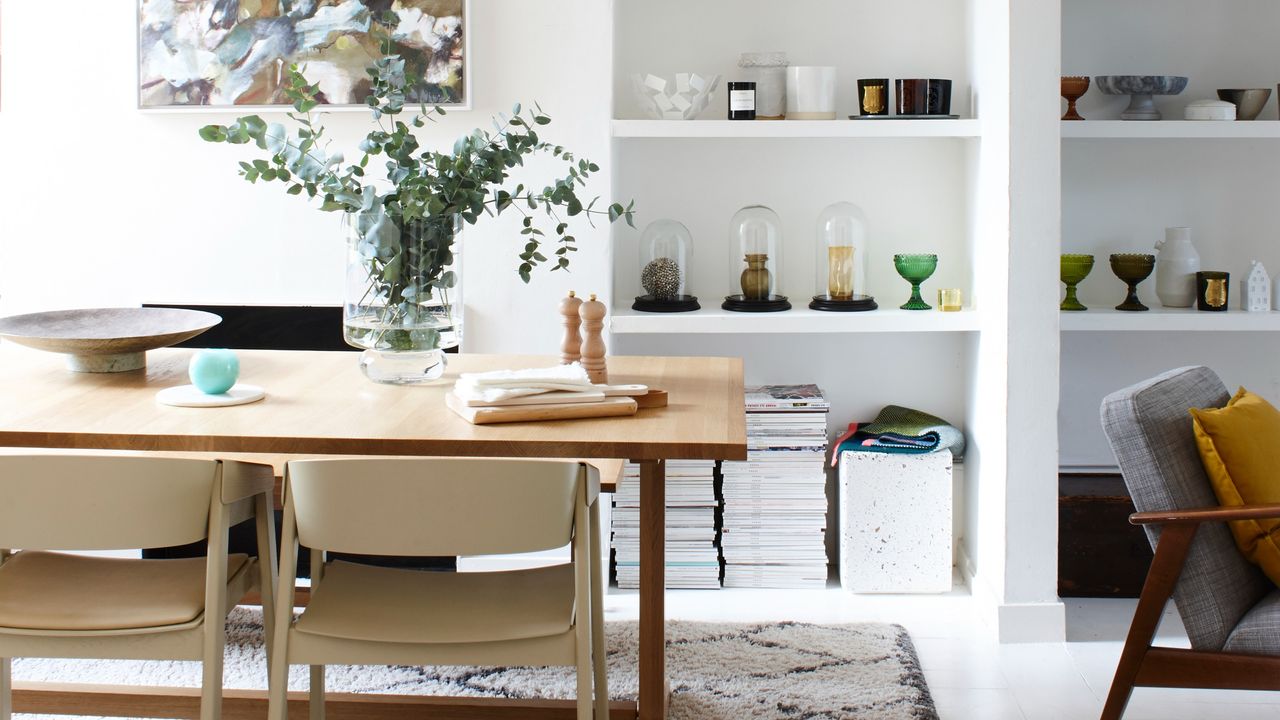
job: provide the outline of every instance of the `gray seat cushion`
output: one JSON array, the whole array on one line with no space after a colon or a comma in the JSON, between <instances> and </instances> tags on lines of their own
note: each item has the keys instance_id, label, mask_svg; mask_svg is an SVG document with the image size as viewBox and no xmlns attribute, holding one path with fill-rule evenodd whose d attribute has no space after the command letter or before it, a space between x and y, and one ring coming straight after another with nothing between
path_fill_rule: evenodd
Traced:
<instances>
[{"instance_id":1,"label":"gray seat cushion","mask_svg":"<svg viewBox=\"0 0 1280 720\"><path fill-rule=\"evenodd\" d=\"M1248 654L1280 655L1280 588L1270 592L1245 615L1230 635L1223 649L1227 651Z\"/></svg>"},{"instance_id":2,"label":"gray seat cushion","mask_svg":"<svg viewBox=\"0 0 1280 720\"><path fill-rule=\"evenodd\" d=\"M1198 455L1189 408L1223 407L1230 398L1221 380L1208 367L1179 368L1110 395L1102 403L1102 424L1138 512L1211 507L1218 505ZM1173 596L1194 649L1221 651L1239 620L1276 587L1240 554L1225 523L1206 523L1199 528ZM1159 537L1160 526L1150 525L1144 527L1154 548Z\"/></svg>"}]
</instances>

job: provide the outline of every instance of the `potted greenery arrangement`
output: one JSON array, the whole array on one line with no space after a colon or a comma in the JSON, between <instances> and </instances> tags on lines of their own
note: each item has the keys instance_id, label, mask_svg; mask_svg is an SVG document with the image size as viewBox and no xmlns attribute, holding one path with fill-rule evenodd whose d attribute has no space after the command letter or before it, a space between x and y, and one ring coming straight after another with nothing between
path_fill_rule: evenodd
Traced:
<instances>
[{"instance_id":1,"label":"potted greenery arrangement","mask_svg":"<svg viewBox=\"0 0 1280 720\"><path fill-rule=\"evenodd\" d=\"M567 219L600 216L633 224L634 203L596 210L598 198L584 203L577 193L599 166L541 138L536 129L552 122L542 110L514 107L511 115L495 118L493 131L478 130L455 141L451 154L422 149L413 132L446 113L442 108L423 108L405 121L405 96L410 86L403 59L390 53L390 42L384 40L384 54L367 69L372 87L367 103L377 126L360 142L360 159L349 164L341 153L328 152L325 128L314 120L318 89L296 64L288 69L285 90L296 112L288 114L296 126L292 131L252 114L230 124L204 126L199 133L206 141L257 145L269 158L240 163L240 173L248 182L281 182L289 194L321 199L320 210L342 213L350 247L343 331L347 343L365 350L360 363L368 378L401 385L439 378L445 367L444 349L456 346L461 336L456 242L463 223L474 224L483 216L512 211L523 214L522 246L516 271L527 284L535 267L547 263L553 271L567 268L577 247ZM566 163L567 173L539 191L520 183L508 190L509 173L535 154L548 154ZM381 182L369 178L370 164L379 156L386 171Z\"/></svg>"}]
</instances>

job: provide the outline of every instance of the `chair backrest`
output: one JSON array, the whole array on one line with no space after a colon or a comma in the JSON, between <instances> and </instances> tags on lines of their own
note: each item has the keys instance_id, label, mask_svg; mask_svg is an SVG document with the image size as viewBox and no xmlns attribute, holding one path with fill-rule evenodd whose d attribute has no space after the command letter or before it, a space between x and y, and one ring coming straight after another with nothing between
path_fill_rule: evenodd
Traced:
<instances>
[{"instance_id":1,"label":"chair backrest","mask_svg":"<svg viewBox=\"0 0 1280 720\"><path fill-rule=\"evenodd\" d=\"M1211 507L1219 505L1198 455L1189 409L1223 407L1230 397L1222 381L1208 367L1179 368L1105 397L1101 410L1103 426L1138 512ZM1175 591L1175 601L1194 649L1220 650L1240 618L1274 587L1260 571L1240 554L1225 523L1206 523L1198 530ZM1154 549L1160 533L1159 525L1147 525L1148 538Z\"/></svg>"},{"instance_id":2,"label":"chair backrest","mask_svg":"<svg viewBox=\"0 0 1280 720\"><path fill-rule=\"evenodd\" d=\"M116 550L183 545L206 538L218 467L217 461L171 458L56 455L0 455L0 548L59 550Z\"/></svg>"},{"instance_id":3,"label":"chair backrest","mask_svg":"<svg viewBox=\"0 0 1280 720\"><path fill-rule=\"evenodd\" d=\"M572 538L574 513L585 471L579 463L512 460L415 458L409 459L370 459L299 460L287 464L287 501L293 509L300 544L316 550L332 550L361 554L403 556L481 555L543 551L568 544Z\"/></svg>"}]
</instances>

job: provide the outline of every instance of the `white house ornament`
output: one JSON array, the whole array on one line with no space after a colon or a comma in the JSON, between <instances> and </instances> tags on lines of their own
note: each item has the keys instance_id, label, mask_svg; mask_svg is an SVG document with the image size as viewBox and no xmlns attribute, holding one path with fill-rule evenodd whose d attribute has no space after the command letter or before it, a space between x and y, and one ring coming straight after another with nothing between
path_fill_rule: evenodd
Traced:
<instances>
[{"instance_id":1,"label":"white house ornament","mask_svg":"<svg viewBox=\"0 0 1280 720\"><path fill-rule=\"evenodd\" d=\"M1250 271L1245 282L1242 286L1242 308L1249 312L1269 312L1272 304L1272 282L1265 268L1261 262L1254 260L1251 264Z\"/></svg>"}]
</instances>

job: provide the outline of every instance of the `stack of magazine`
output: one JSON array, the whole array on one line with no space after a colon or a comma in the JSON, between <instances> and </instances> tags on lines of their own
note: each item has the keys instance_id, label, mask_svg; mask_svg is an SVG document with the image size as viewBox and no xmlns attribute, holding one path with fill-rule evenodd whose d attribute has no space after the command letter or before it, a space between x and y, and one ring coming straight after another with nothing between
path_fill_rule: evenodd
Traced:
<instances>
[{"instance_id":1,"label":"stack of magazine","mask_svg":"<svg viewBox=\"0 0 1280 720\"><path fill-rule=\"evenodd\" d=\"M715 461L706 460L666 461L666 587L686 589L718 589L720 585L720 564L717 543L716 516L718 501L715 490ZM639 467L628 462L615 492L612 519L612 547L615 553L618 587L624 589L636 589L639 584Z\"/></svg>"},{"instance_id":2,"label":"stack of magazine","mask_svg":"<svg viewBox=\"0 0 1280 720\"><path fill-rule=\"evenodd\" d=\"M730 461L723 462L723 519L721 543L725 565L724 587L781 588L824 588L828 577L825 535L827 507L825 461L827 446L827 415L830 405L816 385L771 385L746 388L746 418L748 457L746 462Z\"/></svg>"}]
</instances>

